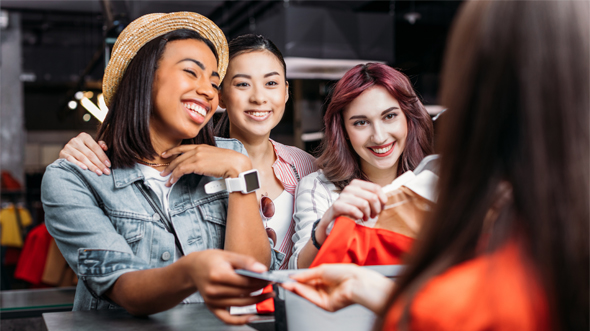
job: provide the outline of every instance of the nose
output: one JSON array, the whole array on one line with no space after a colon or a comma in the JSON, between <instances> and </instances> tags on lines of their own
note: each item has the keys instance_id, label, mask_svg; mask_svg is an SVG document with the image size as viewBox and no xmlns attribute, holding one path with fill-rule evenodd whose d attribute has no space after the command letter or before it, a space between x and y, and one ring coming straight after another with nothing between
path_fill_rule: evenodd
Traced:
<instances>
[{"instance_id":1,"label":"nose","mask_svg":"<svg viewBox=\"0 0 590 331\"><path fill-rule=\"evenodd\" d=\"M265 104L267 102L266 97L263 90L257 86L253 86L249 101L254 104L259 105Z\"/></svg>"},{"instance_id":2,"label":"nose","mask_svg":"<svg viewBox=\"0 0 590 331\"><path fill-rule=\"evenodd\" d=\"M383 127L381 123L378 122L373 125L372 141L377 145L382 145L387 139L384 128Z\"/></svg>"},{"instance_id":3,"label":"nose","mask_svg":"<svg viewBox=\"0 0 590 331\"><path fill-rule=\"evenodd\" d=\"M211 100L217 96L218 92L219 91L215 88L214 88L210 79L206 77L202 76L197 82L197 86L196 91L199 95L203 95L207 100Z\"/></svg>"}]
</instances>

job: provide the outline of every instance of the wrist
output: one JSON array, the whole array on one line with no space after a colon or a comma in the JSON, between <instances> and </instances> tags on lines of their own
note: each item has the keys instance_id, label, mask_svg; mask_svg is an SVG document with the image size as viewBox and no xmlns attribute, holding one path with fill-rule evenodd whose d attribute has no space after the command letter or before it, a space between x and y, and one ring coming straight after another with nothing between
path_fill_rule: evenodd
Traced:
<instances>
[{"instance_id":1,"label":"wrist","mask_svg":"<svg viewBox=\"0 0 590 331\"><path fill-rule=\"evenodd\" d=\"M202 256L205 251L197 251L180 258L176 263L180 266L181 270L183 284L183 288L187 289L193 292L199 291L200 275L194 272L194 266L202 265Z\"/></svg>"},{"instance_id":2,"label":"wrist","mask_svg":"<svg viewBox=\"0 0 590 331\"><path fill-rule=\"evenodd\" d=\"M230 167L226 172L224 178L237 178L239 175L241 173L252 169L252 165L250 159L243 155L239 159L232 163Z\"/></svg>"},{"instance_id":3,"label":"wrist","mask_svg":"<svg viewBox=\"0 0 590 331\"><path fill-rule=\"evenodd\" d=\"M358 303L379 315L384 315L390 297L394 289L394 282L391 280L373 271L358 268L358 269L354 276L355 278L355 285L352 290L351 297L352 302Z\"/></svg>"}]
</instances>

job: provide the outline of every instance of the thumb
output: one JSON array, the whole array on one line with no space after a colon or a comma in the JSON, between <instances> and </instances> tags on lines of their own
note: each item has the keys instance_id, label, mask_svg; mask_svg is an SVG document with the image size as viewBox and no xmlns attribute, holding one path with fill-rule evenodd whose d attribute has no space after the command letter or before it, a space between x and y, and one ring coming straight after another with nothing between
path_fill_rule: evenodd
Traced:
<instances>
[{"instance_id":1,"label":"thumb","mask_svg":"<svg viewBox=\"0 0 590 331\"><path fill-rule=\"evenodd\" d=\"M248 256L233 253L228 256L228 261L234 269L245 269L254 272L262 273L268 271L267 267L253 258Z\"/></svg>"}]
</instances>

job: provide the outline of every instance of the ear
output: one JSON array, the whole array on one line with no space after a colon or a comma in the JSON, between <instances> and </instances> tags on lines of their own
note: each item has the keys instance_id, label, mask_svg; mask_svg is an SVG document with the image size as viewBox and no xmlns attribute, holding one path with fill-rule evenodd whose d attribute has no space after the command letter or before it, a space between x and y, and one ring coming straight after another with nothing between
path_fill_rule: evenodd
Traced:
<instances>
[{"instance_id":1,"label":"ear","mask_svg":"<svg viewBox=\"0 0 590 331\"><path fill-rule=\"evenodd\" d=\"M285 90L286 95L285 100L285 105L289 99L289 85L288 81L285 81L286 85L285 89L286 91Z\"/></svg>"}]
</instances>

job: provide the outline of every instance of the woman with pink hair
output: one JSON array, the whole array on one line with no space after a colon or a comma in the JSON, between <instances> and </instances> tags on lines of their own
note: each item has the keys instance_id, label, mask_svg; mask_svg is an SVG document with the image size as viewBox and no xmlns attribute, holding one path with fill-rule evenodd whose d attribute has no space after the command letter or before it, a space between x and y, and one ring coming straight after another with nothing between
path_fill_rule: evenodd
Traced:
<instances>
[{"instance_id":1,"label":"woman with pink hair","mask_svg":"<svg viewBox=\"0 0 590 331\"><path fill-rule=\"evenodd\" d=\"M370 63L356 66L347 72L335 86L324 119L326 124L325 137L321 147L322 152L317 161L320 170L302 179L297 188L294 212L295 228L293 253L288 268L302 268L309 267L327 236L326 231L331 221L342 215L366 221L380 212L387 199L380 187L390 184L397 176L416 167L424 157L433 152L433 125L429 115L414 91L407 77L400 72L384 64Z\"/></svg>"}]
</instances>

